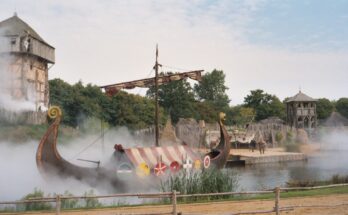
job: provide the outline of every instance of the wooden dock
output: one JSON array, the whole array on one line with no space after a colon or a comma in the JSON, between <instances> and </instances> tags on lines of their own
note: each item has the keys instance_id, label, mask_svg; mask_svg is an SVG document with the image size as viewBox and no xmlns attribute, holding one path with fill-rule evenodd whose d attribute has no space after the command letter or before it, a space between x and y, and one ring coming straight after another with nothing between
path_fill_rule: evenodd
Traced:
<instances>
[{"instance_id":1,"label":"wooden dock","mask_svg":"<svg viewBox=\"0 0 348 215\"><path fill-rule=\"evenodd\" d=\"M266 149L265 154L260 154L259 150L254 150L254 152L252 152L248 149L232 149L230 153L230 158L227 163L227 165L240 164L248 165L264 163L286 162L293 161L307 160L307 156L305 154L301 153L290 152L286 152L281 148L269 148L271 149Z\"/></svg>"}]
</instances>

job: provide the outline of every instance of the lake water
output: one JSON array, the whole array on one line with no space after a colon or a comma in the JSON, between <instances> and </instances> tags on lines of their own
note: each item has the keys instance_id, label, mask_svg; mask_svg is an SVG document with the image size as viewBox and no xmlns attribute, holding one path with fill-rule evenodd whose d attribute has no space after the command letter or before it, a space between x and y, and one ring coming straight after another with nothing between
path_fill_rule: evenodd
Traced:
<instances>
[{"instance_id":1,"label":"lake water","mask_svg":"<svg viewBox=\"0 0 348 215\"><path fill-rule=\"evenodd\" d=\"M348 150L344 149L336 150L328 150L320 152L317 154L309 157L308 161L296 161L284 163L275 163L261 164L242 167L231 167L239 176L239 190L254 190L269 189L278 186L285 186L287 181L298 180L302 181L307 180L312 180L314 181L330 179L334 174L348 175Z\"/></svg>"}]
</instances>

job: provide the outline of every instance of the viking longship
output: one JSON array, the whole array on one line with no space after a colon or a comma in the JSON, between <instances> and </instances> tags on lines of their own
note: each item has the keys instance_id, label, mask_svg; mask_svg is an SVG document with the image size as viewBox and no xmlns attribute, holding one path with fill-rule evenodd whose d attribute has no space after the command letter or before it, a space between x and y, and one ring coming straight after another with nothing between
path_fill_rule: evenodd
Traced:
<instances>
[{"instance_id":1,"label":"viking longship","mask_svg":"<svg viewBox=\"0 0 348 215\"><path fill-rule=\"evenodd\" d=\"M95 185L101 181L105 181L116 187L124 187L122 180L120 180L120 176L126 174L133 175L140 178L146 176L160 176L175 173L182 169L190 170L191 169L216 168L223 168L229 155L230 149L229 136L224 126L223 122L225 115L221 112L219 117L220 137L220 141L216 148L212 149L209 153L203 154L185 144L178 144L170 146L159 146L158 141L158 123L156 127L156 144L152 147L147 147L125 148L119 144L114 145L114 152L107 163L94 168L81 167L71 163L63 158L57 150L58 131L62 115L61 110L57 107L51 107L48 112L48 116L54 119L52 123L41 140L37 150L36 160L39 171L45 176L51 173L64 177L74 177L80 180L84 180L90 184ZM191 78L195 80L199 80L201 76L201 71L196 71L158 76L157 71L158 64L156 59L156 78L145 79L136 81L110 85L102 87L107 94L114 94L121 89L139 87L148 87L153 83L157 86L161 84L186 78ZM158 113L156 110L156 119L158 119ZM156 98L156 106L158 106L158 102Z\"/></svg>"},{"instance_id":2,"label":"viking longship","mask_svg":"<svg viewBox=\"0 0 348 215\"><path fill-rule=\"evenodd\" d=\"M136 176L144 176L152 174L161 175L178 172L181 169L191 165L191 169L199 169L215 167L216 168L221 168L226 164L230 149L229 137L225 128L222 122L223 115L221 115L221 120L219 121L221 138L218 146L207 154L201 155L188 146L184 145L153 147L124 148L120 145L116 144L114 148L114 152L111 156L110 161L104 166L102 165L95 168L80 167L65 160L60 154L57 149L58 131L62 115L59 107L51 107L48 112L49 117L54 118L54 120L42 138L38 147L36 157L37 165L39 170L42 175L46 176L53 173L62 177L75 177L76 179L83 180L93 185L102 181L106 181L117 187L122 187L122 182L118 176L124 173L133 174Z\"/></svg>"}]
</instances>

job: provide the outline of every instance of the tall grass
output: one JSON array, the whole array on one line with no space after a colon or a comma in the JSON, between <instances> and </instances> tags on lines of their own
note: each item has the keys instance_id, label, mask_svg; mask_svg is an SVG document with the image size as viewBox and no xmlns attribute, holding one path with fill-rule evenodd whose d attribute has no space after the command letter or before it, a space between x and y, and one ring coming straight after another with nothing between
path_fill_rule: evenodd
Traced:
<instances>
[{"instance_id":1,"label":"tall grass","mask_svg":"<svg viewBox=\"0 0 348 215\"><path fill-rule=\"evenodd\" d=\"M174 190L178 191L181 194L188 194L209 193L228 192L235 191L238 186L238 175L234 171L225 169L226 170L208 169L210 170L196 171L192 171L188 174L184 171L176 175L173 175L161 182L160 187L161 192L170 192ZM212 197L198 198L186 198L186 200L201 199L214 199L229 198L229 196L210 196Z\"/></svg>"}]
</instances>

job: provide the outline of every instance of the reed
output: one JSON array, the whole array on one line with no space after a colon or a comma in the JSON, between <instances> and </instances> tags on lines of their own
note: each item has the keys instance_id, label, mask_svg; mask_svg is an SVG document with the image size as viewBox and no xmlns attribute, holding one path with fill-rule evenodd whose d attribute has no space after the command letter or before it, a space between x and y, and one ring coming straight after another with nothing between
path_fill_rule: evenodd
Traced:
<instances>
[{"instance_id":1,"label":"reed","mask_svg":"<svg viewBox=\"0 0 348 215\"><path fill-rule=\"evenodd\" d=\"M228 192L235 191L238 186L238 175L234 171L225 169L225 170L210 169L208 170L196 171L192 171L188 173L184 171L176 175L172 175L165 180L161 181L160 186L160 190L164 192L170 192L174 190L178 191L181 194L190 194L209 193ZM230 196L211 196L209 197L191 197L183 199L183 201L197 200L202 199L224 199L232 197Z\"/></svg>"}]
</instances>

